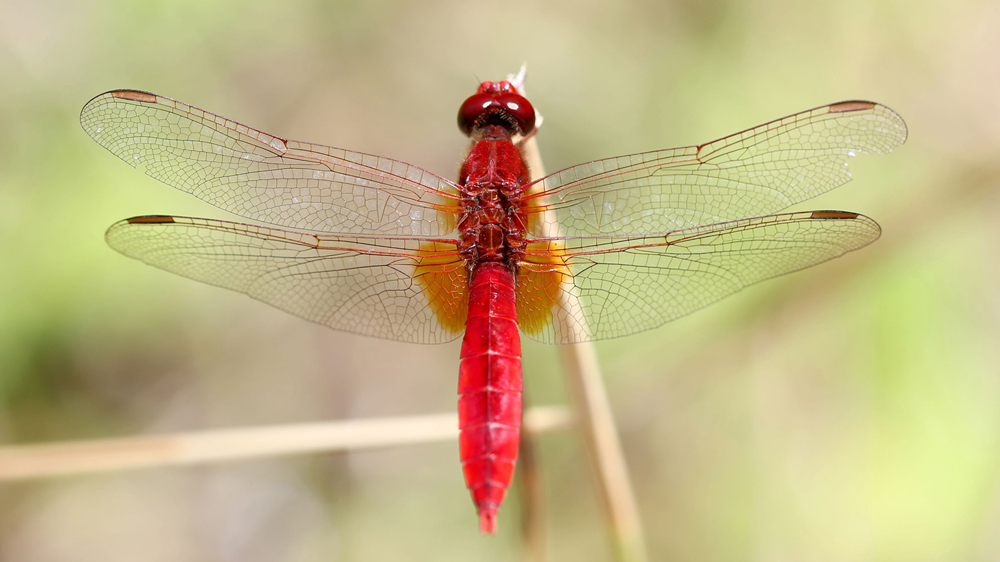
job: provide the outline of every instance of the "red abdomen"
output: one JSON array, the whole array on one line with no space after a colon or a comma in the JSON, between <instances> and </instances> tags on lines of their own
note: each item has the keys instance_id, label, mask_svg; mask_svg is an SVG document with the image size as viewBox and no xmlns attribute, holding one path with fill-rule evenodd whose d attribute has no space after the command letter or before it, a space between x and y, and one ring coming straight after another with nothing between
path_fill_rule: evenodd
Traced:
<instances>
[{"instance_id":1,"label":"red abdomen","mask_svg":"<svg viewBox=\"0 0 1000 562\"><path fill-rule=\"evenodd\" d=\"M514 276L502 262L480 262L471 273L468 316L461 354L459 393L460 454L466 482L478 511L481 532L494 532L497 510L512 479L518 449L521 420L521 401L522 379L520 342L516 318Z\"/></svg>"}]
</instances>

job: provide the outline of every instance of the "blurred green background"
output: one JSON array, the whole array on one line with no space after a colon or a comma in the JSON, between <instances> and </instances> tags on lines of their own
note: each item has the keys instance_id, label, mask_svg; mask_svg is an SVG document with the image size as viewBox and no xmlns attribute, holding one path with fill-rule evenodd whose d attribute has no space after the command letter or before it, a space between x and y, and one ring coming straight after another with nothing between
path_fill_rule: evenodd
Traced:
<instances>
[{"instance_id":1,"label":"blurred green background","mask_svg":"<svg viewBox=\"0 0 1000 562\"><path fill-rule=\"evenodd\" d=\"M529 63L528 93L546 120L538 139L549 170L607 156L702 142L823 103L859 98L884 102L907 119L910 141L893 155L853 160L854 182L796 208L853 210L876 218L885 232L877 244L828 264L766 283L660 329L597 345L655 561L983 561L1000 559L1000 221L1000 4L994 1L848 0L833 2L693 0L613 2L268 2L0 0L0 443L13 444L320 420L454 411L459 344L434 347L400 344L332 332L238 295L170 275L119 256L103 244L103 229L124 216L161 213L229 218L223 212L139 174L91 141L78 126L78 110L94 95L113 88L140 88L176 98L279 135L389 156L450 176L456 173L466 142L453 125L457 107L482 79L497 79ZM159 469L0 485L0 560L16 562L512 560L521 553L516 494L502 512L498 536L480 537L453 443L342 456L319 455L188 468ZM539 438L553 560L608 560L611 554L580 437L563 432ZM532 404L564 402L567 392L555 347L525 343L526 394Z\"/></svg>"}]
</instances>

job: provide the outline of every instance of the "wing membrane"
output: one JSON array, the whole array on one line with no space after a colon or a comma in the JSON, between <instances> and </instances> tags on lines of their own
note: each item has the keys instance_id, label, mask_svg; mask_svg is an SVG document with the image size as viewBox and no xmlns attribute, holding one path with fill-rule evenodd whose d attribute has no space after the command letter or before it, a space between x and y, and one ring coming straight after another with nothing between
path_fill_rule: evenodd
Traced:
<instances>
[{"instance_id":1,"label":"wing membrane","mask_svg":"<svg viewBox=\"0 0 1000 562\"><path fill-rule=\"evenodd\" d=\"M442 271L453 272L463 280L465 268L451 240L397 239L308 234L224 221L183 217L137 217L113 224L106 233L106 241L115 250L159 268L206 283L237 291L303 318L339 330L388 339L420 343L440 343L453 340L461 333L461 321L448 326L441 323L442 290L461 291L440 283ZM466 306L461 294L452 297L454 307ZM464 309L447 313L464 315ZM430 289L428 280L438 284Z\"/></svg>"},{"instance_id":2,"label":"wing membrane","mask_svg":"<svg viewBox=\"0 0 1000 562\"><path fill-rule=\"evenodd\" d=\"M534 293L551 295L551 321L536 324L536 331L527 335L545 343L574 343L618 337L653 328L703 307L759 281L815 265L864 246L877 239L881 231L874 221L859 214L836 211L816 211L759 217L653 235L562 238L536 242L524 260L518 279L519 285L530 286ZM530 319L539 315L524 309L524 315Z\"/></svg>"},{"instance_id":3,"label":"wing membrane","mask_svg":"<svg viewBox=\"0 0 1000 562\"><path fill-rule=\"evenodd\" d=\"M558 221L557 233L549 215L535 221L535 236L578 236L669 231L774 213L846 183L851 177L846 163L857 154L886 154L904 142L907 133L904 121L888 107L870 102L853 101L828 105L799 113L702 145L655 151L591 162L571 167L542 178L529 202L529 212L544 213L552 210Z\"/></svg>"},{"instance_id":4,"label":"wing membrane","mask_svg":"<svg viewBox=\"0 0 1000 562\"><path fill-rule=\"evenodd\" d=\"M411 165L386 158L319 145L278 138L192 106L162 96L130 90L118 90L99 95L86 104L81 113L81 125L93 139L133 167L143 168L146 174L236 215L265 223L299 229L345 233L424 236L441 236L454 230L458 208L456 186L448 180Z\"/></svg>"}]
</instances>

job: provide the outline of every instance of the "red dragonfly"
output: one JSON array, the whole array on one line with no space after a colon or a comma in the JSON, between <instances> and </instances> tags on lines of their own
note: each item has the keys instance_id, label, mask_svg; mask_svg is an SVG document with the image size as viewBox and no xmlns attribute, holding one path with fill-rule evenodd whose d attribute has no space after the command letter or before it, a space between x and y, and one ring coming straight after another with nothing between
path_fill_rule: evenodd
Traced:
<instances>
[{"instance_id":1,"label":"red dragonfly","mask_svg":"<svg viewBox=\"0 0 1000 562\"><path fill-rule=\"evenodd\" d=\"M906 140L905 122L890 108L862 100L824 105L704 144L591 161L532 181L520 144L535 131L536 114L516 81L483 82L459 109L458 126L472 141L457 182L393 159L277 137L163 96L134 90L109 91L90 100L81 112L82 127L99 144L144 173L236 215L269 226L181 216L139 216L114 223L106 233L107 244L123 254L192 279L238 291L306 319L343 331L406 342L443 344L464 334L459 375L460 457L483 532L494 533L497 510L510 484L518 451L521 405L520 332L542 343L567 344L618 337L654 328L767 278L815 265L871 243L881 234L876 222L858 213L826 210L772 214L848 182L847 159L861 153L886 154Z\"/></svg>"}]
</instances>

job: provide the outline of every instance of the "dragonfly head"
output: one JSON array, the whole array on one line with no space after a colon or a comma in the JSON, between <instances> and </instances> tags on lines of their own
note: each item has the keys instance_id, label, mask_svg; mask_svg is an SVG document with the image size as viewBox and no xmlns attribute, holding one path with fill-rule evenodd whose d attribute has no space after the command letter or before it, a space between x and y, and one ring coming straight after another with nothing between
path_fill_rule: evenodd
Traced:
<instances>
[{"instance_id":1,"label":"dragonfly head","mask_svg":"<svg viewBox=\"0 0 1000 562\"><path fill-rule=\"evenodd\" d=\"M480 85L477 93L465 100L458 113L458 126L463 133L470 137L477 130L490 125L499 125L515 134L528 135L535 127L535 111L527 99L520 95L509 81L493 82L486 81Z\"/></svg>"}]
</instances>

